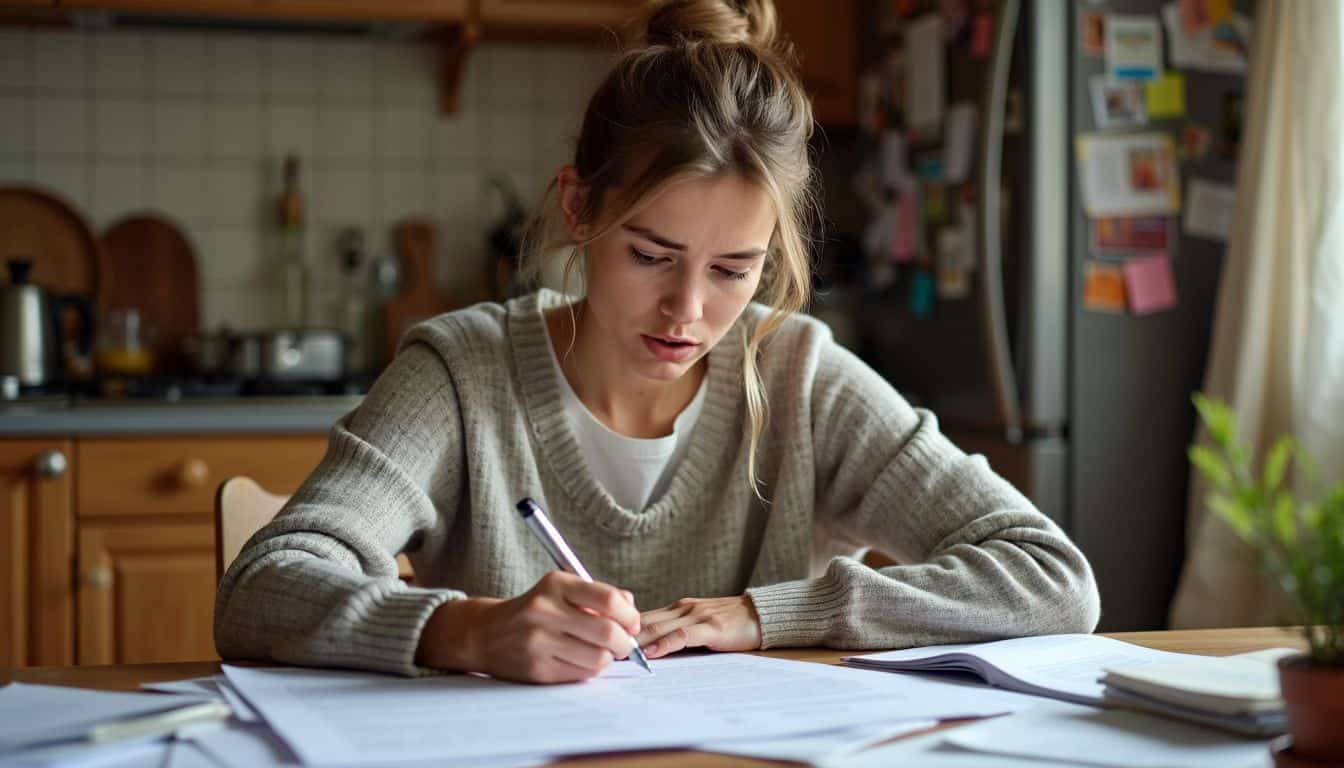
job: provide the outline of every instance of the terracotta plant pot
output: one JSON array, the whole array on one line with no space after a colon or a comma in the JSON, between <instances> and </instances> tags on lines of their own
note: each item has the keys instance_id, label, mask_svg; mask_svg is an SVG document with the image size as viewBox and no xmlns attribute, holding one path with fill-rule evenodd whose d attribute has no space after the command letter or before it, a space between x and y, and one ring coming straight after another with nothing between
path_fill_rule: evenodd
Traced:
<instances>
[{"instance_id":1,"label":"terracotta plant pot","mask_svg":"<svg viewBox=\"0 0 1344 768\"><path fill-rule=\"evenodd\" d=\"M1313 664L1305 654L1286 658L1279 662L1280 682L1289 722L1293 756L1306 764L1321 763L1332 765L1344 765L1344 700L1344 666L1329 666Z\"/></svg>"}]
</instances>

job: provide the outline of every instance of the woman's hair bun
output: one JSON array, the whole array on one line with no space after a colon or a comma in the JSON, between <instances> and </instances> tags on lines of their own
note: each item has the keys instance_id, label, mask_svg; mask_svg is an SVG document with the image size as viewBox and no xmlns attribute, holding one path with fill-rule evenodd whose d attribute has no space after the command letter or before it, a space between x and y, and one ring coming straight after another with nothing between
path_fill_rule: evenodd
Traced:
<instances>
[{"instance_id":1,"label":"woman's hair bun","mask_svg":"<svg viewBox=\"0 0 1344 768\"><path fill-rule=\"evenodd\" d=\"M651 0L641 21L637 20L633 29L635 44L672 46L692 41L703 41L734 44L745 43L767 50L779 50L778 25L776 11L772 0Z\"/></svg>"}]
</instances>

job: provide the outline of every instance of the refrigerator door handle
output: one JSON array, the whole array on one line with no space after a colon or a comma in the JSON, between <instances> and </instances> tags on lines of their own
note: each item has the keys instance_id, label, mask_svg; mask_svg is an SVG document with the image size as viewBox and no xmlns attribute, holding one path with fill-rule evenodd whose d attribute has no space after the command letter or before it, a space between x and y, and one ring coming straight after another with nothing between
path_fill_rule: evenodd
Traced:
<instances>
[{"instance_id":1,"label":"refrigerator door handle","mask_svg":"<svg viewBox=\"0 0 1344 768\"><path fill-rule=\"evenodd\" d=\"M1016 376L1010 355L1004 294L1000 218L1003 138L1008 81L1021 0L1003 0L1000 5L988 78L980 135L983 174L980 185L979 246L981 265L981 281L980 312L983 329L984 350L998 416L1007 440L1016 443L1022 439L1022 418Z\"/></svg>"}]
</instances>

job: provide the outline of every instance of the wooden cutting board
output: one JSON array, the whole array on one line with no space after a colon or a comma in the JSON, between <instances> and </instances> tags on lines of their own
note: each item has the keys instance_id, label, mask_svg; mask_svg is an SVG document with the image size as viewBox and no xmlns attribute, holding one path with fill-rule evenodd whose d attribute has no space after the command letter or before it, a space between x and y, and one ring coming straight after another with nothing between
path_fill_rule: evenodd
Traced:
<instances>
[{"instance_id":1,"label":"wooden cutting board","mask_svg":"<svg viewBox=\"0 0 1344 768\"><path fill-rule=\"evenodd\" d=\"M31 282L55 294L79 294L92 298L99 285L99 244L90 226L81 214L61 198L35 187L23 186L0 186L0 282L9 283L9 271L6 265L10 259L27 259L32 261Z\"/></svg>"},{"instance_id":2,"label":"wooden cutting board","mask_svg":"<svg viewBox=\"0 0 1344 768\"><path fill-rule=\"evenodd\" d=\"M433 224L421 219L405 219L395 224L394 237L401 265L401 292L383 305L386 359L388 363L395 355L400 338L409 328L422 321L453 309L452 303L441 294L435 282L432 267L435 236Z\"/></svg>"},{"instance_id":3,"label":"wooden cutting board","mask_svg":"<svg viewBox=\"0 0 1344 768\"><path fill-rule=\"evenodd\" d=\"M151 329L151 344L155 352L156 368L161 371L183 370L183 339L198 333L200 328L199 289L197 266L193 247L184 232L169 219L150 214L138 214L121 219L110 226L101 237L101 279L96 303L102 314L114 309L137 308Z\"/></svg>"}]
</instances>

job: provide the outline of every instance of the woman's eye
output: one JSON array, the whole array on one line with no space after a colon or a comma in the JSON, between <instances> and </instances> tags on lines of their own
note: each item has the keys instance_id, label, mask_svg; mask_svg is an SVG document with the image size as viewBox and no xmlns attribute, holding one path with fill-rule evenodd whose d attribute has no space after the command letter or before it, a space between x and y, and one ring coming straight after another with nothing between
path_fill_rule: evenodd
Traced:
<instances>
[{"instance_id":1,"label":"woman's eye","mask_svg":"<svg viewBox=\"0 0 1344 768\"><path fill-rule=\"evenodd\" d=\"M721 267L718 267L717 270L723 279L736 280L744 280L750 275L750 270L742 271L736 271Z\"/></svg>"},{"instance_id":2,"label":"woman's eye","mask_svg":"<svg viewBox=\"0 0 1344 768\"><path fill-rule=\"evenodd\" d=\"M631 252L631 257L637 264L649 266L657 263L661 260L660 257L645 253L632 247Z\"/></svg>"}]
</instances>

